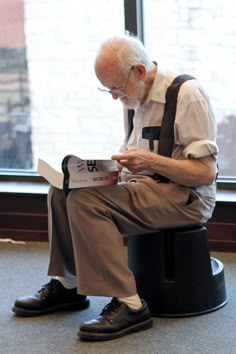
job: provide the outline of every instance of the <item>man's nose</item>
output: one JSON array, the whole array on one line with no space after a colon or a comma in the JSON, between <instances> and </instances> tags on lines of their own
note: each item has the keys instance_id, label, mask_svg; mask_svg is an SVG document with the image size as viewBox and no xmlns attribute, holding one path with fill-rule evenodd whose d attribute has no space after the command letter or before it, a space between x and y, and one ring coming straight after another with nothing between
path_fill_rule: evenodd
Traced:
<instances>
[{"instance_id":1,"label":"man's nose","mask_svg":"<svg viewBox=\"0 0 236 354\"><path fill-rule=\"evenodd\" d=\"M114 92L111 93L113 94L111 94L113 99L116 100L119 98L119 94Z\"/></svg>"}]
</instances>

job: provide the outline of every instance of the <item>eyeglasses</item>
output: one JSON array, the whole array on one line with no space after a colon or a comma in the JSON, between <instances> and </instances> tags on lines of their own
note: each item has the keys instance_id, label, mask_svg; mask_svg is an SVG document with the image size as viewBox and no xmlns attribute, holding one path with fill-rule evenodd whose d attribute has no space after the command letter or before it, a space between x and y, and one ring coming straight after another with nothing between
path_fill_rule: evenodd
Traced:
<instances>
[{"instance_id":1,"label":"eyeglasses","mask_svg":"<svg viewBox=\"0 0 236 354\"><path fill-rule=\"evenodd\" d=\"M125 93L127 85L128 85L129 80L131 73L135 67L136 66L132 66L129 72L123 88L123 89L116 88L114 87L110 89L98 88L99 91L102 92L112 95L114 93Z\"/></svg>"}]
</instances>

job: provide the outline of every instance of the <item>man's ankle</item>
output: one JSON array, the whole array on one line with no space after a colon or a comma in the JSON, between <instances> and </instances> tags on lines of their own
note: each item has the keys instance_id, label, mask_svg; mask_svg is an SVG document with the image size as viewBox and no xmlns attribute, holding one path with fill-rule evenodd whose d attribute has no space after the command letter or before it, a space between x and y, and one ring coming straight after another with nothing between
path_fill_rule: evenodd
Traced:
<instances>
[{"instance_id":1,"label":"man's ankle","mask_svg":"<svg viewBox=\"0 0 236 354\"><path fill-rule=\"evenodd\" d=\"M77 288L77 281L76 277L66 277L57 276L53 277L53 278L59 281L64 288L68 289L72 289Z\"/></svg>"},{"instance_id":2,"label":"man's ankle","mask_svg":"<svg viewBox=\"0 0 236 354\"><path fill-rule=\"evenodd\" d=\"M117 298L118 301L123 303L125 304L132 309L137 310L139 310L143 305L141 300L138 294L136 294L136 295L128 297L123 297Z\"/></svg>"}]
</instances>

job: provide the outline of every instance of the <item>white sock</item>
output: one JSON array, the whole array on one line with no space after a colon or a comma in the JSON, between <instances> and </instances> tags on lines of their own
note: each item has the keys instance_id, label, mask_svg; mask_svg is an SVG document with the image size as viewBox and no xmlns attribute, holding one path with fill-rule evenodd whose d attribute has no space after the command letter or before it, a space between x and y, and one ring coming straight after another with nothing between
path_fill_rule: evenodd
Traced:
<instances>
[{"instance_id":1,"label":"white sock","mask_svg":"<svg viewBox=\"0 0 236 354\"><path fill-rule=\"evenodd\" d=\"M54 276L56 277L52 277L57 280L67 289L72 289L77 287L77 281L76 277L66 277Z\"/></svg>"},{"instance_id":2,"label":"white sock","mask_svg":"<svg viewBox=\"0 0 236 354\"><path fill-rule=\"evenodd\" d=\"M143 305L140 298L138 294L136 294L136 295L128 297L126 297L118 298L118 302L119 301L126 304L126 305L132 309L136 310L140 309Z\"/></svg>"}]
</instances>

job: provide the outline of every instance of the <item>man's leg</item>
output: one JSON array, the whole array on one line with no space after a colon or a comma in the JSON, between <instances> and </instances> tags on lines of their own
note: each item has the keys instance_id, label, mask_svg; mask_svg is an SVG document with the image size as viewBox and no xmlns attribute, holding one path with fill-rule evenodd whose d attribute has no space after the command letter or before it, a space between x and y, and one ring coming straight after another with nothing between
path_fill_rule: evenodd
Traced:
<instances>
[{"instance_id":1,"label":"man's leg","mask_svg":"<svg viewBox=\"0 0 236 354\"><path fill-rule=\"evenodd\" d=\"M66 197L63 191L51 186L48 195L48 230L50 250L50 257L48 271L48 275L65 277L76 278L74 255L70 229L67 212Z\"/></svg>"},{"instance_id":2,"label":"man's leg","mask_svg":"<svg viewBox=\"0 0 236 354\"><path fill-rule=\"evenodd\" d=\"M134 278L132 272L128 269L123 239L123 236L116 223L114 216L116 206L110 200L110 206L107 198L108 188L104 187L96 188L92 188L85 188L71 191L67 198L67 207L71 233L73 240L76 270L79 293L84 294L102 296L131 296L136 294L136 287ZM116 195L122 197L122 187L119 193L116 188L111 190L112 196L109 197L114 200ZM121 209L118 214L124 212ZM123 194L127 194L126 189ZM123 216L124 221L126 216Z\"/></svg>"},{"instance_id":3,"label":"man's leg","mask_svg":"<svg viewBox=\"0 0 236 354\"><path fill-rule=\"evenodd\" d=\"M116 338L125 335L129 333L146 329L152 327L152 320L147 305L143 299L141 302L137 293L135 281L133 275L128 267L123 240L123 231L133 233L142 232L148 228L144 225L140 224L135 216L131 217L134 211L129 211L130 203L134 207L131 194L136 194L135 190L131 191L127 186L120 185L115 188L103 187L105 188L89 188L71 191L67 199L67 207L71 233L73 240L79 292L85 294L113 297L112 301L105 307L98 319L87 322L80 326L79 337L86 340L106 340ZM135 307L138 302L138 308Z\"/></svg>"},{"instance_id":4,"label":"man's leg","mask_svg":"<svg viewBox=\"0 0 236 354\"><path fill-rule=\"evenodd\" d=\"M189 204L189 188L178 190L174 184L162 188L149 179L141 182L123 184L116 186L95 187L71 191L67 199L67 208L74 250L79 292L85 294L109 296L113 297L112 301L105 307L98 318L85 323L80 326L79 337L86 340L106 340L119 337L135 331L143 330L152 326L152 321L146 303L142 299L142 306L134 311L129 305L129 300L137 296L134 278L128 267L123 244L123 234L133 235L152 232L160 227L164 227L171 224L176 225L191 224L198 217Z\"/></svg>"},{"instance_id":5,"label":"man's leg","mask_svg":"<svg viewBox=\"0 0 236 354\"><path fill-rule=\"evenodd\" d=\"M62 191L51 186L48 196L48 220L49 234L50 254L49 269L48 274L54 277L49 283L44 285L38 292L30 296L21 297L16 300L12 311L18 315L25 316L35 316L63 310L78 310L83 309L89 306L89 301L86 296L77 294L77 284L75 270L73 249L68 220L66 206L66 198L63 191Z\"/></svg>"},{"instance_id":6,"label":"man's leg","mask_svg":"<svg viewBox=\"0 0 236 354\"><path fill-rule=\"evenodd\" d=\"M133 275L128 267L123 242L123 235L134 235L152 233L160 228L181 225L193 224L199 221L199 217L193 208L188 204L189 194L189 189L184 187L180 190L172 183L161 186L148 178L140 182L134 183L127 183L114 186L95 187L72 190L67 198L67 210L71 233L75 258L76 272L78 279L78 289L81 294L123 297L128 297L136 294L136 287Z\"/></svg>"}]
</instances>

